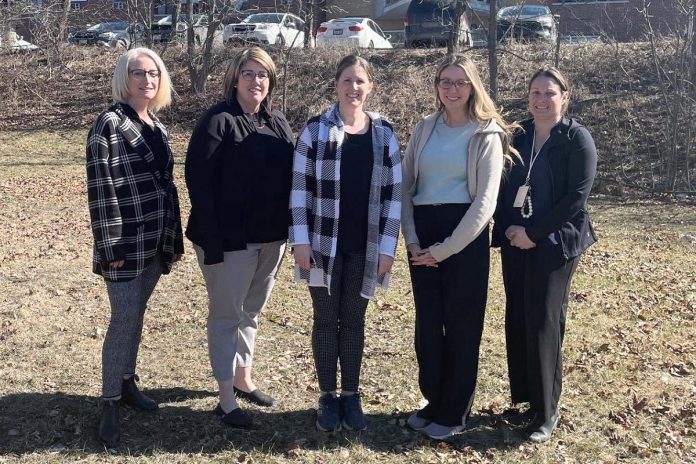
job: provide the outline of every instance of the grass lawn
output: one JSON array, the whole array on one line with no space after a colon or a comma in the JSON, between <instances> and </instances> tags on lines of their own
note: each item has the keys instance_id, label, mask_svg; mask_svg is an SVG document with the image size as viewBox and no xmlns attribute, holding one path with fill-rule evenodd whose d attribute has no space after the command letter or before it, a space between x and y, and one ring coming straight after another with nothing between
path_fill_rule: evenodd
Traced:
<instances>
[{"instance_id":1,"label":"grass lawn","mask_svg":"<svg viewBox=\"0 0 696 464\"><path fill-rule=\"evenodd\" d=\"M309 462L537 463L696 462L696 244L685 240L684 234L696 234L696 207L692 204L592 197L591 212L600 240L582 259L571 294L565 343L565 372L561 424L549 443L528 445L502 414L509 406L503 324L504 301L498 251L493 252L485 331L481 348L478 389L470 428L449 443L436 443L404 427L405 419L420 403L413 343L414 311L403 246L399 251L392 288L369 305L361 387L371 426L363 433L320 434L313 427L317 390L310 343L311 305L306 287L291 282L291 259L286 259L268 307L262 317L254 369L256 382L279 400L279 408L269 411L241 403L254 413L255 429L247 433L226 428L210 413L217 401L207 355L205 327L207 304L203 280L189 245L185 260L161 280L150 302L139 357L140 385L162 404L158 412L149 414L122 408L122 445L116 450L106 451L95 438L100 388L100 352L110 313L104 283L91 272L91 239L86 202L83 145L87 130L60 132L0 132L0 462L150 462ZM189 212L181 162L176 167L184 220ZM186 137L175 138L175 153L184 154Z\"/></svg>"}]
</instances>

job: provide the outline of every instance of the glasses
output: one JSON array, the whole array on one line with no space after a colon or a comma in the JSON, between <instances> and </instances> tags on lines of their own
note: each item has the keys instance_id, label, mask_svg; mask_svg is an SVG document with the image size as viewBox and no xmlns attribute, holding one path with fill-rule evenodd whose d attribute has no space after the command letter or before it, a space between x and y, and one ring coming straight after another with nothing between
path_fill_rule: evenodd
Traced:
<instances>
[{"instance_id":1,"label":"glasses","mask_svg":"<svg viewBox=\"0 0 696 464\"><path fill-rule=\"evenodd\" d=\"M455 87L459 89L463 88L472 83L470 81L461 79L463 80L452 81L448 79L438 79L438 86L441 88L446 90Z\"/></svg>"},{"instance_id":2,"label":"glasses","mask_svg":"<svg viewBox=\"0 0 696 464\"><path fill-rule=\"evenodd\" d=\"M152 70L148 71L141 69L134 69L129 71L129 74L133 77L139 79L144 79L148 76L153 79L158 79L162 73L158 70Z\"/></svg>"},{"instance_id":3,"label":"glasses","mask_svg":"<svg viewBox=\"0 0 696 464\"><path fill-rule=\"evenodd\" d=\"M252 81L256 79L257 78L262 81L268 79L270 74L266 71L255 72L251 70L242 70L241 73L242 78L246 81Z\"/></svg>"}]
</instances>

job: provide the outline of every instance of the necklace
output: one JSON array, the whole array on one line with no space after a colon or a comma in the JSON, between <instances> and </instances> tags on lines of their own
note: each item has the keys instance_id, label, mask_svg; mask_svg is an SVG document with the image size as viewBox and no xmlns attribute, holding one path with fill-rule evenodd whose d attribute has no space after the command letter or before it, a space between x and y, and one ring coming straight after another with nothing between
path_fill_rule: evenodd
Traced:
<instances>
[{"instance_id":1,"label":"necklace","mask_svg":"<svg viewBox=\"0 0 696 464\"><path fill-rule=\"evenodd\" d=\"M531 218L533 214L533 207L531 195L531 187L530 183L531 177L531 171L533 166L545 144L550 139L550 134L546 138L537 151L535 150L536 134L536 129L533 134L532 145L532 150L529 167L524 186L520 187L520 189L526 189L524 199L522 203L520 212L522 217L525 219Z\"/></svg>"}]
</instances>

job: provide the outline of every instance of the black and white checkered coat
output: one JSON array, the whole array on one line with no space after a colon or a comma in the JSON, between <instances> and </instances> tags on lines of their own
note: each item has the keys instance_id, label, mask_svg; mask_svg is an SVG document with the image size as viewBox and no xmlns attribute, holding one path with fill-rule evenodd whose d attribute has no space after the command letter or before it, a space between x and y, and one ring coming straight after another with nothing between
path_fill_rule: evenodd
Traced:
<instances>
[{"instance_id":1,"label":"black and white checkered coat","mask_svg":"<svg viewBox=\"0 0 696 464\"><path fill-rule=\"evenodd\" d=\"M128 106L117 102L99 116L88 134L86 150L87 190L91 225L94 238L93 271L110 281L128 281L139 275L159 250L166 265L165 274L170 271L173 254L183 253L183 239L177 190L173 182L173 159L168 135L164 126L152 115L153 121L162 133L169 157L166 169L161 173L155 166L155 157L143 138L140 125L127 115L136 113ZM110 268L108 262L125 260L122 268Z\"/></svg>"},{"instance_id":2,"label":"black and white checkered coat","mask_svg":"<svg viewBox=\"0 0 696 464\"><path fill-rule=\"evenodd\" d=\"M309 120L298 139L294 155L292 188L290 201L291 219L289 230L289 244L311 244L313 260L310 271L299 270L299 277L311 286L322 286L330 288L331 277L337 245L339 206L341 149L344 139L344 125L338 111L338 105L334 104L324 113ZM376 113L367 113L372 121L372 137L374 156L369 204L366 262L361 291L362 296L369 299L374 297L376 286L386 286L387 278L377 276L379 254L395 256L400 224L401 196L401 173L399 145L391 125Z\"/></svg>"}]
</instances>

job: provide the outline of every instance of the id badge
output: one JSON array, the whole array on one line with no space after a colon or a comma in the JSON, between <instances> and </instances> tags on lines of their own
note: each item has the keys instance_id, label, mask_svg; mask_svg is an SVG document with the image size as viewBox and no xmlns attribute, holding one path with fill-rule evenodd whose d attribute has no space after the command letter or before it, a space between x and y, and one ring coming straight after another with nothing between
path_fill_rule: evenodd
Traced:
<instances>
[{"instance_id":1,"label":"id badge","mask_svg":"<svg viewBox=\"0 0 696 464\"><path fill-rule=\"evenodd\" d=\"M523 186L520 186L516 195L513 205L513 207L517 208L521 208L523 206L525 199L528 195L530 186L526 185L521 185Z\"/></svg>"}]
</instances>

